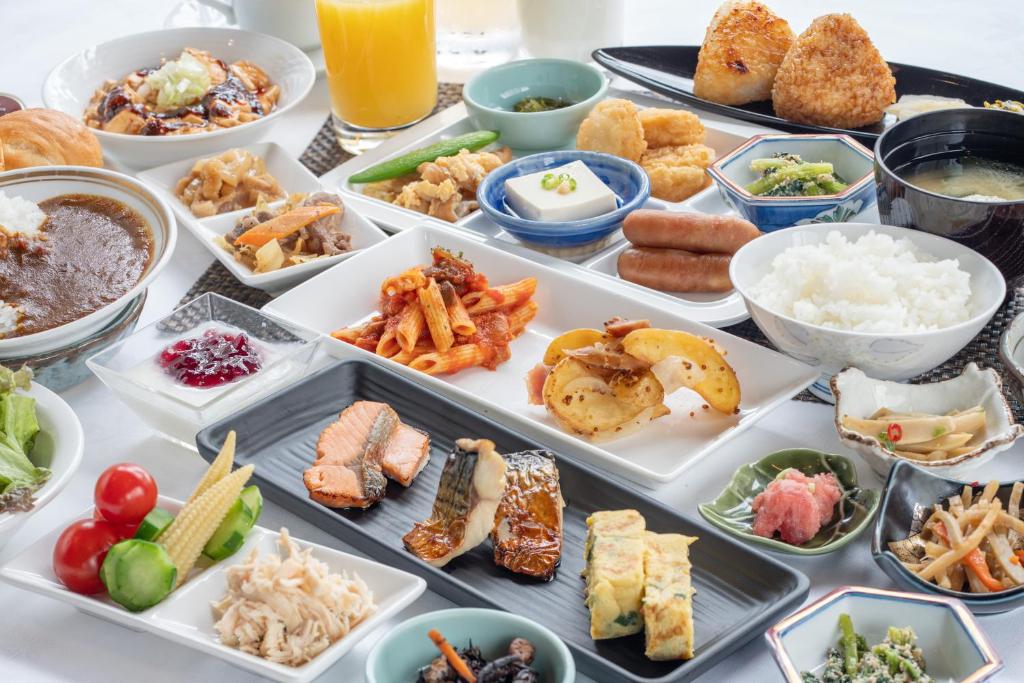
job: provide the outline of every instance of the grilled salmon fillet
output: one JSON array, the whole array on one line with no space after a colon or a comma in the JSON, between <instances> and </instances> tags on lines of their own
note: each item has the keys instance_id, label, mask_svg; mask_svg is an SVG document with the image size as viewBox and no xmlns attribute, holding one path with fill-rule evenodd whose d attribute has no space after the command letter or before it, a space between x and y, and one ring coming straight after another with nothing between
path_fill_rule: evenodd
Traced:
<instances>
[{"instance_id":1,"label":"grilled salmon fillet","mask_svg":"<svg viewBox=\"0 0 1024 683\"><path fill-rule=\"evenodd\" d=\"M358 401L344 410L336 421L323 430L318 441L316 462L304 473L304 481L312 499L330 507L343 508L355 507L366 508L377 502L384 495L386 488L385 475L395 479L404 486L408 486L425 465L429 457L429 436L402 423L396 412L386 403Z\"/></svg>"},{"instance_id":2,"label":"grilled salmon fillet","mask_svg":"<svg viewBox=\"0 0 1024 683\"><path fill-rule=\"evenodd\" d=\"M563 539L563 501L560 490L559 477L554 455L548 451L537 450L506 454L506 488L496 515L492 536L495 563L512 571L545 580L552 580L561 558Z\"/></svg>"},{"instance_id":3,"label":"grilled salmon fillet","mask_svg":"<svg viewBox=\"0 0 1024 683\"><path fill-rule=\"evenodd\" d=\"M442 567L456 557L474 548L486 539L493 527L496 512L505 489L506 461L496 451L493 442L486 440L459 439L454 450L444 464L430 519L417 523L403 538L404 547L434 567Z\"/></svg>"}]
</instances>

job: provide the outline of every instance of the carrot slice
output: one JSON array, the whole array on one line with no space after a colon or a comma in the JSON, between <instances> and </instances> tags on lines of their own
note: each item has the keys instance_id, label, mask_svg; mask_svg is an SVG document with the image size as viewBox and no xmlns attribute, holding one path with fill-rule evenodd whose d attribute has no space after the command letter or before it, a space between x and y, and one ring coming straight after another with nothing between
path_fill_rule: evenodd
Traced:
<instances>
[{"instance_id":1,"label":"carrot slice","mask_svg":"<svg viewBox=\"0 0 1024 683\"><path fill-rule=\"evenodd\" d=\"M321 218L339 213L341 209L337 205L322 205L304 206L296 207L282 214L255 226L246 231L235 240L235 244L260 247L275 239L282 239Z\"/></svg>"},{"instance_id":2,"label":"carrot slice","mask_svg":"<svg viewBox=\"0 0 1024 683\"><path fill-rule=\"evenodd\" d=\"M450 644L439 631L435 629L431 629L427 634L441 652L458 675L469 683L476 683L476 677L465 662L458 654Z\"/></svg>"},{"instance_id":3,"label":"carrot slice","mask_svg":"<svg viewBox=\"0 0 1024 683\"><path fill-rule=\"evenodd\" d=\"M985 556L979 548L974 548L964 556L962 562L989 590L995 592L1004 590L1005 588L1002 583L993 577L986 562ZM936 534L944 540L949 542L948 533L943 522L937 522L933 528Z\"/></svg>"}]
</instances>

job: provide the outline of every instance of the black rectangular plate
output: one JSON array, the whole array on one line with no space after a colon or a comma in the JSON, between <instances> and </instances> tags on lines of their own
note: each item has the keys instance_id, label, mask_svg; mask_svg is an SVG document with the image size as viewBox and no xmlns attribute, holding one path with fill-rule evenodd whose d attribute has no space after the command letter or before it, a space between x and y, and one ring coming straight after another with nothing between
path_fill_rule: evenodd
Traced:
<instances>
[{"instance_id":1,"label":"black rectangular plate","mask_svg":"<svg viewBox=\"0 0 1024 683\"><path fill-rule=\"evenodd\" d=\"M594 60L612 72L669 98L729 117L761 124L786 131L805 132L846 133L871 149L884 128L882 122L860 129L844 129L791 122L775 115L771 102L767 101L735 106L725 105L700 98L693 94L692 78L695 73L700 46L641 46L603 48L593 51ZM1006 100L1024 100L1024 92L980 80L916 66L894 63L888 63L895 79L897 99L904 94L929 95L959 98L974 106L981 106L985 101Z\"/></svg>"},{"instance_id":2,"label":"black rectangular plate","mask_svg":"<svg viewBox=\"0 0 1024 683\"><path fill-rule=\"evenodd\" d=\"M236 465L256 464L254 479L269 499L379 561L424 577L431 589L462 606L499 608L525 616L551 629L568 643L581 671L600 680L648 682L690 680L711 667L803 601L809 588L806 576L568 458L559 458L558 465L565 506L563 559L553 582L545 583L515 575L494 564L489 541L437 570L405 550L401 538L415 523L429 518L443 462L458 437L482 437L494 441L500 453L540 448L534 442L373 362L358 359L339 362L201 431L196 440L202 457L211 461L230 429L237 431ZM696 653L691 661L653 662L645 659L643 635L600 641L591 640L581 577L586 518L593 511L635 508L646 518L648 530L696 535L701 539L690 548L693 568ZM390 481L386 497L369 510L333 510L310 500L302 479L303 471L313 463L318 435L346 407L359 399L389 403L406 423L431 435L431 461L408 489Z\"/></svg>"}]
</instances>

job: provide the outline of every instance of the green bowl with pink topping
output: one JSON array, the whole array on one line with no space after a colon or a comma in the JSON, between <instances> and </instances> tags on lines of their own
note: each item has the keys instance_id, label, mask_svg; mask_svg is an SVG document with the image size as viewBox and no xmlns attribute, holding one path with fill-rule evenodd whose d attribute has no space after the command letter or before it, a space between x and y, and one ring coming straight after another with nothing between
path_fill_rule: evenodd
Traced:
<instances>
[{"instance_id":1,"label":"green bowl with pink topping","mask_svg":"<svg viewBox=\"0 0 1024 683\"><path fill-rule=\"evenodd\" d=\"M860 488L857 472L852 461L844 456L803 448L794 448L775 452L755 462L741 466L733 475L728 485L715 500L698 505L698 510L705 520L726 532L750 542L778 552L808 556L826 554L845 546L866 528L877 511L880 497L879 490ZM832 474L838 487L838 496L830 519L824 520L814 536L798 546L782 541L778 534L768 537L754 533L755 520L754 499L777 479L787 477L786 471L791 469L810 479L817 475ZM806 485L813 492L815 484L809 481Z\"/></svg>"}]
</instances>

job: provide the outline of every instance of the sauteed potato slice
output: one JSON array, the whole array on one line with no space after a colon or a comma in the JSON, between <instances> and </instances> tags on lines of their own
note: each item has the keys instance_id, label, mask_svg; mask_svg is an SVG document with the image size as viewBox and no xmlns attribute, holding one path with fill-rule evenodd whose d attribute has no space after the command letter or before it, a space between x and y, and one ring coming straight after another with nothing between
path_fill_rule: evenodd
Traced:
<instances>
[{"instance_id":1,"label":"sauteed potato slice","mask_svg":"<svg viewBox=\"0 0 1024 683\"><path fill-rule=\"evenodd\" d=\"M566 332L556 337L549 343L543 358L543 364L550 366L555 365L565 357L565 351L586 347L599 342L606 342L612 339L611 335L596 329L588 328L578 328Z\"/></svg>"}]
</instances>

